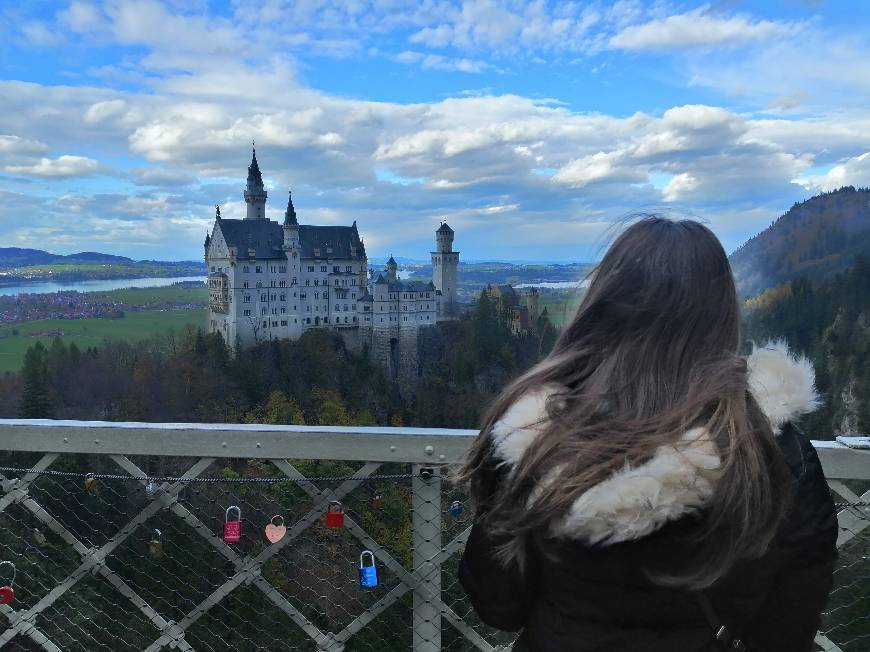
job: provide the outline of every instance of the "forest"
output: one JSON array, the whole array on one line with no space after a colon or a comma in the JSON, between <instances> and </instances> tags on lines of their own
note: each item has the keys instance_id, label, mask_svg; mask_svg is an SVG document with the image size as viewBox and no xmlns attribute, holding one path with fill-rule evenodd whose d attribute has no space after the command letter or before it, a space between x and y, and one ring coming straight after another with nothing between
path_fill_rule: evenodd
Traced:
<instances>
[{"instance_id":1,"label":"forest","mask_svg":"<svg viewBox=\"0 0 870 652\"><path fill-rule=\"evenodd\" d=\"M510 317L484 292L467 318L429 329L420 340L420 376L415 386L402 390L362 353L349 350L338 335L328 331L309 331L299 341L267 341L234 357L221 338L193 328L139 342L114 341L84 349L56 338L49 346L38 343L28 349L21 372L0 377L0 417L88 419L162 422L173 421L355 425L407 425L437 427L475 427L484 406L510 379L539 360L553 346L557 334L544 311L532 332L516 337L510 331Z\"/></svg>"},{"instance_id":2,"label":"forest","mask_svg":"<svg viewBox=\"0 0 870 652\"><path fill-rule=\"evenodd\" d=\"M815 284L805 278L798 278L769 289L746 303L745 322L747 339L759 342L783 337L793 349L807 355L815 366L817 388L823 399L822 408L804 418L803 428L815 439L829 439L838 435L870 432L870 325L870 259L859 255L853 266L827 281Z\"/></svg>"}]
</instances>

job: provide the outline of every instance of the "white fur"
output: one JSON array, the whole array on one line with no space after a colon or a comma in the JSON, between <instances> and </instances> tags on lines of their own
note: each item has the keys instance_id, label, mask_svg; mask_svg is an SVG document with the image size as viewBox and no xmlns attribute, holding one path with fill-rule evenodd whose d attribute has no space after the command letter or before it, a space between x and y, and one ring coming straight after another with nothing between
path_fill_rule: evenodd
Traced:
<instances>
[{"instance_id":1,"label":"white fur","mask_svg":"<svg viewBox=\"0 0 870 652\"><path fill-rule=\"evenodd\" d=\"M687 431L676 444L659 447L652 459L633 468L627 463L622 469L582 494L559 522L553 524L552 531L555 536L581 540L589 544L612 543L634 540L647 535L671 521L702 508L712 497L720 460L716 446L702 427ZM776 432L790 419L814 409L818 404L812 367L806 359L792 356L783 342L777 342L754 350L748 359L749 387ZM518 400L492 428L494 453L505 465L516 465L528 447L545 428L547 419L546 402L558 388L547 386ZM552 469L543 485L558 479L560 469ZM530 500L532 504L540 491L533 491Z\"/></svg>"},{"instance_id":2,"label":"white fur","mask_svg":"<svg viewBox=\"0 0 870 652\"><path fill-rule=\"evenodd\" d=\"M762 410L767 416L777 433L786 422L798 416L812 411L818 407L819 401L814 385L814 372L811 362L802 356L792 356L785 342L781 341L769 342L763 347L756 347L747 359L749 388Z\"/></svg>"}]
</instances>

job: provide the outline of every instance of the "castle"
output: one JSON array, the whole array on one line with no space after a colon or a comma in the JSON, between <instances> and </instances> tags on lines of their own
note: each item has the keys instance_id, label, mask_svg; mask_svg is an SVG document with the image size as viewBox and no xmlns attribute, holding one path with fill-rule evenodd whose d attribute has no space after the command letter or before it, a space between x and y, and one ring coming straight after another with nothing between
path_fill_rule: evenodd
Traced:
<instances>
[{"instance_id":1,"label":"castle","mask_svg":"<svg viewBox=\"0 0 870 652\"><path fill-rule=\"evenodd\" d=\"M457 310L457 271L460 253L453 250L454 231L444 222L436 232L436 250L431 252L432 280L426 283L401 281L398 276L396 262L391 256L384 271L375 278L370 274L365 247L355 220L351 226L318 226L299 223L290 195L282 225L265 217L267 195L254 149L244 193L247 211L245 219L223 219L217 206L214 226L204 243L209 292L208 331L222 334L226 342L237 351L265 340L299 338L306 330L327 328L340 332L349 345L360 350L366 347L372 359L383 365L394 378L409 379L417 375L418 331L437 322L455 318Z\"/></svg>"}]
</instances>

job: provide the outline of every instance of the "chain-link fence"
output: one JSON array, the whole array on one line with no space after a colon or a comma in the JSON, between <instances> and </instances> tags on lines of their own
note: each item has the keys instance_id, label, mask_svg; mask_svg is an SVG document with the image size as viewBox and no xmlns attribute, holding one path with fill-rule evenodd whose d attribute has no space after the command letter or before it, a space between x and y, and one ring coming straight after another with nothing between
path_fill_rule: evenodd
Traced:
<instances>
[{"instance_id":1,"label":"chain-link fence","mask_svg":"<svg viewBox=\"0 0 870 652\"><path fill-rule=\"evenodd\" d=\"M1 608L6 620L0 628L0 648L14 650L357 650L361 651L498 649L513 638L483 625L476 617L456 579L457 561L469 527L470 507L439 478L439 469L400 464L383 465L336 462L199 461L186 473L190 460L118 458L96 462L94 456L65 456L51 462L51 469L32 474L5 467L0 517L0 560L15 561L14 602Z\"/></svg>"},{"instance_id":2,"label":"chain-link fence","mask_svg":"<svg viewBox=\"0 0 870 652\"><path fill-rule=\"evenodd\" d=\"M15 562L14 600L0 607L0 648L19 651L261 650L402 651L509 649L512 637L481 624L457 582L457 567L473 508L440 477L436 466L317 461L199 460L176 458L29 454L1 455L0 559ZM820 649L850 651L870 649L870 581L867 555L870 548L870 514L863 496L853 492L851 502L841 503L841 553L832 600L819 637ZM0 566L0 587L12 580L10 566Z\"/></svg>"}]
</instances>

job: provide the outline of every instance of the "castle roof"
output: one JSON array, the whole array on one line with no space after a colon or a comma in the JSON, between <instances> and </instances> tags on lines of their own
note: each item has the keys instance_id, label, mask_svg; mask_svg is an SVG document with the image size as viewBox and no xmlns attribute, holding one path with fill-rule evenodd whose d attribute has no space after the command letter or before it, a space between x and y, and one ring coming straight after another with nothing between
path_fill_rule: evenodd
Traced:
<instances>
[{"instance_id":1,"label":"castle roof","mask_svg":"<svg viewBox=\"0 0 870 652\"><path fill-rule=\"evenodd\" d=\"M450 234L454 233L453 229L445 222L444 221L436 232L437 233L450 233Z\"/></svg>"},{"instance_id":2,"label":"castle roof","mask_svg":"<svg viewBox=\"0 0 870 652\"><path fill-rule=\"evenodd\" d=\"M255 148L253 148L252 161L248 168L247 187L247 191L259 190L263 190L263 184L262 175L257 161Z\"/></svg>"},{"instance_id":3,"label":"castle roof","mask_svg":"<svg viewBox=\"0 0 870 652\"><path fill-rule=\"evenodd\" d=\"M398 264L397 263L393 257L392 254L386 264L389 266L395 266Z\"/></svg>"},{"instance_id":4,"label":"castle roof","mask_svg":"<svg viewBox=\"0 0 870 652\"><path fill-rule=\"evenodd\" d=\"M256 220L237 220L221 219L219 225L228 247L236 247L238 258L249 258L248 249L255 249L254 259L274 259L287 258L283 248L283 229L278 223L268 219ZM337 259L361 259L366 257L365 249L357 230L352 226L333 226L299 225L299 234L302 258Z\"/></svg>"},{"instance_id":5,"label":"castle roof","mask_svg":"<svg viewBox=\"0 0 870 652\"><path fill-rule=\"evenodd\" d=\"M284 225L298 225L296 213L292 201L292 191L288 191L288 203L286 208L285 213Z\"/></svg>"},{"instance_id":6,"label":"castle roof","mask_svg":"<svg viewBox=\"0 0 870 652\"><path fill-rule=\"evenodd\" d=\"M376 280L375 279L375 284L386 284L388 283L386 279L384 278L382 274L378 274L378 276Z\"/></svg>"}]
</instances>

